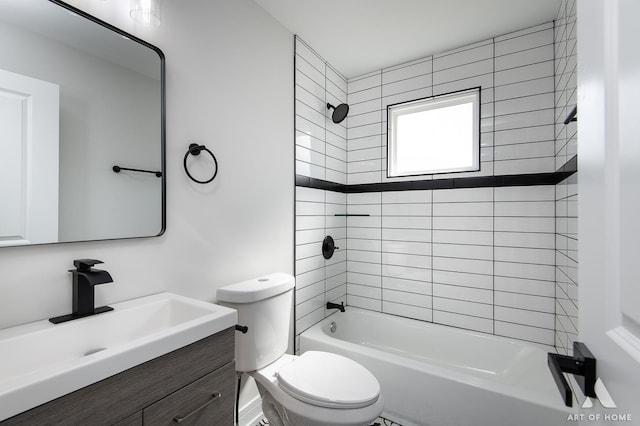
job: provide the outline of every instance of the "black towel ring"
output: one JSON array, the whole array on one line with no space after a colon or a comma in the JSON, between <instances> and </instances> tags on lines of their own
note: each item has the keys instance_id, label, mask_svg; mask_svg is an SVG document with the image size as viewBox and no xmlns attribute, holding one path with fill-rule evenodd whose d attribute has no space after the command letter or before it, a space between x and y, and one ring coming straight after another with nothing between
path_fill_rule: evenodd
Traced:
<instances>
[{"instance_id":1,"label":"black towel ring","mask_svg":"<svg viewBox=\"0 0 640 426\"><path fill-rule=\"evenodd\" d=\"M200 184L205 184L210 182L214 180L217 175L218 171L218 165L217 160L214 154L207 148L203 145L193 143L189 145L189 148L184 157L183 163L184 169L188 177L193 181ZM187 159L190 154L196 156L200 154L203 150L210 154L214 162L215 166L215 171L213 175L210 179L203 181L197 179L192 176L189 171L187 165Z\"/></svg>"}]
</instances>

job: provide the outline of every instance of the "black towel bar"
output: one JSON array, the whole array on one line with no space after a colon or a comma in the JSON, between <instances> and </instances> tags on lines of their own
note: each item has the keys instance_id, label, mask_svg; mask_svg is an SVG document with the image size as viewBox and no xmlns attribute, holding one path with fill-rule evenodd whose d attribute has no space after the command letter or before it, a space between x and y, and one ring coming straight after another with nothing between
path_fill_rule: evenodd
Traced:
<instances>
[{"instance_id":1,"label":"black towel bar","mask_svg":"<svg viewBox=\"0 0 640 426\"><path fill-rule=\"evenodd\" d=\"M119 173L121 171L131 171L145 173L149 173L154 174L158 177L162 177L162 172L158 171L154 171L141 169L130 168L122 167L117 165L113 165L112 169L115 173Z\"/></svg>"}]
</instances>

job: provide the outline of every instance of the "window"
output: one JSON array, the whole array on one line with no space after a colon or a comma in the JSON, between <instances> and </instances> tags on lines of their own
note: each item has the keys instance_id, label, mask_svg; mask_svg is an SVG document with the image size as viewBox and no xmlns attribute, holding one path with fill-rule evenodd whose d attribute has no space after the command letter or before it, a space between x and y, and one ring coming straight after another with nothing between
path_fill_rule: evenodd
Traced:
<instances>
[{"instance_id":1,"label":"window","mask_svg":"<svg viewBox=\"0 0 640 426\"><path fill-rule=\"evenodd\" d=\"M469 90L388 106L388 177L394 177L479 170L480 87Z\"/></svg>"}]
</instances>

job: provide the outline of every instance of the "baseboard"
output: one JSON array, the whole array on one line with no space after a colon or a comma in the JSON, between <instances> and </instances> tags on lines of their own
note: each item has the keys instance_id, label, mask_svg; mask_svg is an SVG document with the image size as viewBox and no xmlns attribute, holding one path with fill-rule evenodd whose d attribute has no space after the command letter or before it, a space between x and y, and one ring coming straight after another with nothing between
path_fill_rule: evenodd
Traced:
<instances>
[{"instance_id":1,"label":"baseboard","mask_svg":"<svg viewBox=\"0 0 640 426\"><path fill-rule=\"evenodd\" d=\"M240 409L238 426L255 426L262 418L261 397L257 395Z\"/></svg>"}]
</instances>

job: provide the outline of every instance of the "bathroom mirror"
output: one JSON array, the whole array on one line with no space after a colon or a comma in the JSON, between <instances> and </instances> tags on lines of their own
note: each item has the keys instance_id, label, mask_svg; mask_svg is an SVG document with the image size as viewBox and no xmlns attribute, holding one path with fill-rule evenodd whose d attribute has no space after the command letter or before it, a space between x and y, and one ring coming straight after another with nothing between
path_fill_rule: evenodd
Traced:
<instances>
[{"instance_id":1,"label":"bathroom mirror","mask_svg":"<svg viewBox=\"0 0 640 426\"><path fill-rule=\"evenodd\" d=\"M65 242L160 236L165 230L165 127L164 56L159 49L57 0L1 0L0 6L0 154L0 247ZM114 165L121 168L119 173L114 172Z\"/></svg>"}]
</instances>

